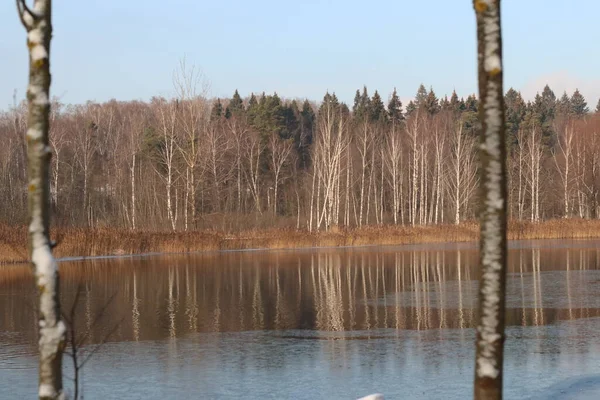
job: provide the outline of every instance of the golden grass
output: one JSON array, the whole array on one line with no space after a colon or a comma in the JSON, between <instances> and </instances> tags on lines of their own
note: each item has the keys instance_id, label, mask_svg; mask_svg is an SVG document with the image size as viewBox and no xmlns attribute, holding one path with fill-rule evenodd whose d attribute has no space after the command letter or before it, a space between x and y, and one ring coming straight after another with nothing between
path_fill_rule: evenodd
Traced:
<instances>
[{"instance_id":1,"label":"golden grass","mask_svg":"<svg viewBox=\"0 0 600 400\"><path fill-rule=\"evenodd\" d=\"M283 229L251 230L233 234L216 231L170 232L137 231L109 228L86 229L82 228L56 228L52 230L53 238L59 243L54 253L58 257L81 256L121 255L159 252L166 253L254 249L282 249L293 248L386 245L445 242L465 242L479 240L479 225L475 222L467 222L459 225L444 225L411 227L393 226L375 226L346 229L336 227L328 232L311 232ZM509 239L600 238L600 221L594 220L566 219L568 220L551 220L538 223L520 222L513 221L509 223ZM0 225L0 263L23 262L27 260L26 228Z\"/></svg>"}]
</instances>

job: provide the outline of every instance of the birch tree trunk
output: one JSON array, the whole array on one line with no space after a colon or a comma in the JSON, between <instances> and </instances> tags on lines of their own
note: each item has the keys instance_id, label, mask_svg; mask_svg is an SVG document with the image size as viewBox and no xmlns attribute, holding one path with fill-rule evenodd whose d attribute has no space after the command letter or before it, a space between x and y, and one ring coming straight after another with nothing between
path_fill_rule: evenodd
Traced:
<instances>
[{"instance_id":1,"label":"birch tree trunk","mask_svg":"<svg viewBox=\"0 0 600 400\"><path fill-rule=\"evenodd\" d=\"M50 107L49 92L51 78L49 64L50 44L52 28L51 23L51 0L35 0L33 10L29 9L23 0L17 0L17 7L21 21L26 29L30 65L27 97L29 105L28 112L28 129L26 135L28 160L29 192L29 235L30 257L32 261L39 291L39 383L38 394L40 399L53 399L64 398L62 382L62 355L65 344L65 326L61 318L59 296L59 278L58 265L52 254L49 236L50 202L50 181L49 170L51 153L48 136Z\"/></svg>"},{"instance_id":2,"label":"birch tree trunk","mask_svg":"<svg viewBox=\"0 0 600 400\"><path fill-rule=\"evenodd\" d=\"M506 237L506 166L505 129L503 93L502 48L500 17L500 0L474 0L474 5L477 23L479 91L480 97L480 118L482 125L480 158L481 162L481 212L480 267L479 312L476 343L476 358L474 388L475 400L502 399L502 380L504 335L507 246Z\"/></svg>"}]
</instances>

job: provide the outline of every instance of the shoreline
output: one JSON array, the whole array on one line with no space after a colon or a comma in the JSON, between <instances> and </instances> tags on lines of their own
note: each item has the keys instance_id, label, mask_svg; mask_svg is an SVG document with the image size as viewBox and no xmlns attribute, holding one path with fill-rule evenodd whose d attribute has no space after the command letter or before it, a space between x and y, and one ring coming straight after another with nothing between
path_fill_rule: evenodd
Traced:
<instances>
[{"instance_id":1,"label":"shoreline","mask_svg":"<svg viewBox=\"0 0 600 400\"><path fill-rule=\"evenodd\" d=\"M318 249L352 247L405 245L416 244L476 242L479 238L479 224L475 222L466 222L459 225L403 226L391 225L344 229L335 228L326 232L313 232L284 229L250 230L232 234L218 231L200 231L178 232L136 231L112 228L85 228L59 227L51 229L51 235L59 244L54 250L55 256L63 261L72 261L90 258L101 258L209 252ZM560 219L536 223L509 221L508 240L567 239L587 239L600 238L600 220ZM24 226L14 227L0 224L0 264L27 263L26 230Z\"/></svg>"}]
</instances>

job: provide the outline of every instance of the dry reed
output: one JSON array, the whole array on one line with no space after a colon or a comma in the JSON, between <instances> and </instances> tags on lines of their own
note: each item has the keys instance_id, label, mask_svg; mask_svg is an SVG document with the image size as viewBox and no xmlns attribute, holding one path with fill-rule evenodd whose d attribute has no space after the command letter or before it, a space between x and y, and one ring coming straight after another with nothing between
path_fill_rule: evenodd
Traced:
<instances>
[{"instance_id":1,"label":"dry reed","mask_svg":"<svg viewBox=\"0 0 600 400\"><path fill-rule=\"evenodd\" d=\"M89 229L85 228L64 227L52 228L52 234L58 245L55 250L56 257L123 255L146 253L174 253L227 250L262 249L278 249L378 245L389 245L444 242L465 242L478 240L480 226L475 222L466 222L460 225L410 226L374 226L346 229L336 228L326 232L312 232L289 229L275 229L253 230L230 234L217 231L167 232L151 231L134 231L122 229L106 228ZM534 223L513 221L509 223L509 240L527 239L551 239L600 238L600 220L563 219ZM0 224L0 263L13 263L27 261L26 229L22 227L13 227Z\"/></svg>"}]
</instances>

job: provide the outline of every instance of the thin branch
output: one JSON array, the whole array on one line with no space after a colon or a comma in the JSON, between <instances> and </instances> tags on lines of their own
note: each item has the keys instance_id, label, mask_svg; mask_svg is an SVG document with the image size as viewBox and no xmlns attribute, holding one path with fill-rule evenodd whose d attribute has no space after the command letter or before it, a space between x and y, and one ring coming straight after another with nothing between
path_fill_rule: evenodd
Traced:
<instances>
[{"instance_id":1,"label":"thin branch","mask_svg":"<svg viewBox=\"0 0 600 400\"><path fill-rule=\"evenodd\" d=\"M29 23L25 20L25 14L27 13L33 21L37 21L40 17L29 8L24 0L16 0L16 4L20 20L24 27L28 30L32 29L34 27Z\"/></svg>"},{"instance_id":2,"label":"thin branch","mask_svg":"<svg viewBox=\"0 0 600 400\"><path fill-rule=\"evenodd\" d=\"M78 368L81 369L98 350L105 344L106 344L110 336L114 335L113 334L124 320L126 318L122 317L113 327L104 337L94 348L86 357L80 364Z\"/></svg>"}]
</instances>

